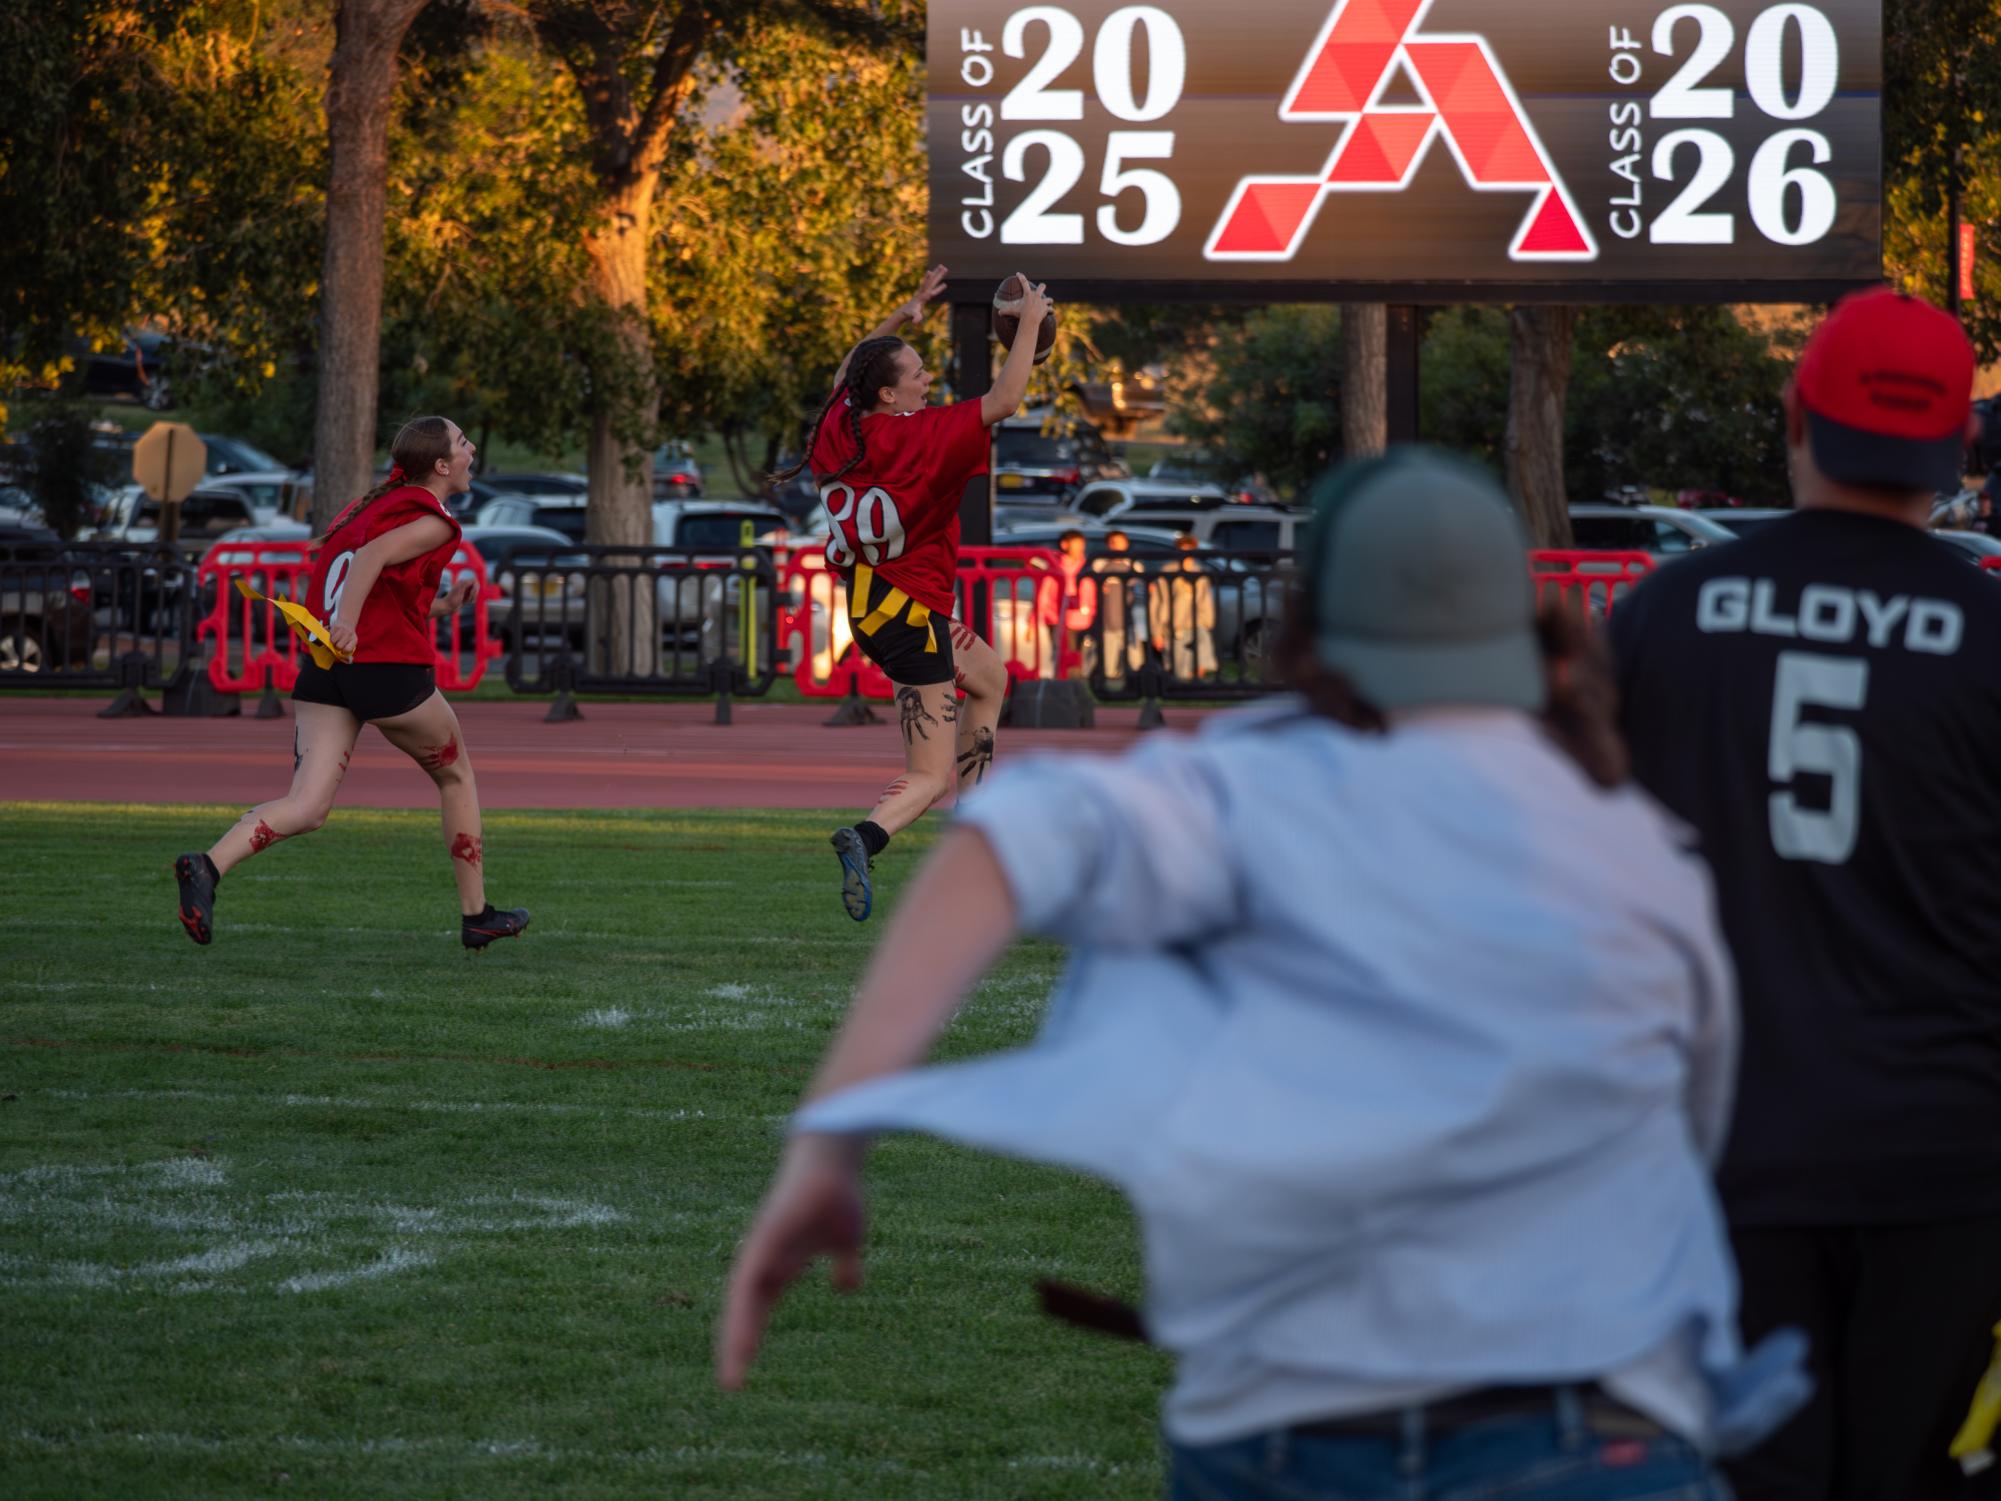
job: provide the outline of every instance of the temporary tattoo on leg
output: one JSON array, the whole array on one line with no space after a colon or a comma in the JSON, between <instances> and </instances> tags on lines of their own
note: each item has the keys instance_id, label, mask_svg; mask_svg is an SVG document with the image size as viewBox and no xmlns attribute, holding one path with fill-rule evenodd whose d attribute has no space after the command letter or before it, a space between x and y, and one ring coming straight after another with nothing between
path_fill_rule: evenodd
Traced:
<instances>
[{"instance_id":1,"label":"temporary tattoo on leg","mask_svg":"<svg viewBox=\"0 0 2001 1501\"><path fill-rule=\"evenodd\" d=\"M973 746L958 755L957 761L960 785L979 785L992 762L994 754L995 738L992 729L982 728L975 731Z\"/></svg>"},{"instance_id":2,"label":"temporary tattoo on leg","mask_svg":"<svg viewBox=\"0 0 2001 1501\"><path fill-rule=\"evenodd\" d=\"M452 858L474 866L481 866L483 857L483 841L481 837L460 833L455 837L450 853Z\"/></svg>"},{"instance_id":3,"label":"temporary tattoo on leg","mask_svg":"<svg viewBox=\"0 0 2001 1501\"><path fill-rule=\"evenodd\" d=\"M948 698L941 707L939 717L942 722L950 724L956 724L959 716L958 705L956 700Z\"/></svg>"},{"instance_id":4,"label":"temporary tattoo on leg","mask_svg":"<svg viewBox=\"0 0 2001 1501\"><path fill-rule=\"evenodd\" d=\"M444 744L428 748L418 759L420 764L425 770L435 772L451 766L460 758L460 744L453 735Z\"/></svg>"},{"instance_id":5,"label":"temporary tattoo on leg","mask_svg":"<svg viewBox=\"0 0 2001 1501\"><path fill-rule=\"evenodd\" d=\"M293 750L295 775L299 770L303 760L300 748L298 730L295 723Z\"/></svg>"},{"instance_id":6,"label":"temporary tattoo on leg","mask_svg":"<svg viewBox=\"0 0 2001 1501\"><path fill-rule=\"evenodd\" d=\"M256 854L261 852L272 844L290 836L278 833L260 818L250 837L251 853Z\"/></svg>"},{"instance_id":7,"label":"temporary tattoo on leg","mask_svg":"<svg viewBox=\"0 0 2001 1501\"><path fill-rule=\"evenodd\" d=\"M922 693L914 687L899 687L896 692L902 738L907 746L916 738L929 739L929 732L924 728L926 724L937 724L937 719L924 706Z\"/></svg>"}]
</instances>

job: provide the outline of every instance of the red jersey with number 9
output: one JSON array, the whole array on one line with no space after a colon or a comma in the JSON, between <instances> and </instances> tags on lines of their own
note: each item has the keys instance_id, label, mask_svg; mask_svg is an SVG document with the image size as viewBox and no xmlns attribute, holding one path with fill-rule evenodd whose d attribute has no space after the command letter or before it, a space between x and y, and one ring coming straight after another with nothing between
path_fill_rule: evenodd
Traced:
<instances>
[{"instance_id":1,"label":"red jersey with number 9","mask_svg":"<svg viewBox=\"0 0 2001 1501\"><path fill-rule=\"evenodd\" d=\"M989 471L990 444L977 399L900 414L881 412L862 417L863 458L837 481L820 481L821 499L832 524L826 550L829 567L846 575L858 561L870 564L877 576L948 619L954 611L961 495L968 481ZM829 411L816 436L808 461L816 480L836 473L855 452L849 404L843 399Z\"/></svg>"},{"instance_id":2,"label":"red jersey with number 9","mask_svg":"<svg viewBox=\"0 0 2001 1501\"><path fill-rule=\"evenodd\" d=\"M301 602L330 627L335 619L357 553L364 545L397 528L429 516L444 520L452 533L445 543L413 559L384 567L370 591L356 624L355 663L432 664L437 655L428 615L444 570L459 546L460 526L433 494L422 486L404 485L345 516L318 549L306 595Z\"/></svg>"}]
</instances>

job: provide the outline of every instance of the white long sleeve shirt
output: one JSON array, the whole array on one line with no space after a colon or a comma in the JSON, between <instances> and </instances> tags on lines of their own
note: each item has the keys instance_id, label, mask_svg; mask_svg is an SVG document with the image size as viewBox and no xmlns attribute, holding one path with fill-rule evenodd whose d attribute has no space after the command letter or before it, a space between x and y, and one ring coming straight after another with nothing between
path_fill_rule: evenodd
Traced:
<instances>
[{"instance_id":1,"label":"white long sleeve shirt","mask_svg":"<svg viewBox=\"0 0 2001 1501\"><path fill-rule=\"evenodd\" d=\"M1217 1442L1286 1424L1404 1405L1477 1386L1599 1379L1699 1443L1734 1448L1800 1395L1782 1357L1740 1369L1732 1262L1707 1173L1728 1122L1736 1031L1732 983L1704 868L1659 809L1639 792L1596 790L1528 718L1505 710L1426 711L1379 737L1353 733L1283 700L1217 719L1196 738L1158 738L1121 760L1031 760L992 780L963 813L994 847L1026 929L1074 944L1076 958L1036 1044L1016 1053L871 1081L801 1111L800 1130L915 1129L1104 1176L1132 1198L1143 1230L1149 1333L1180 1358L1165 1425L1179 1442Z\"/></svg>"}]
</instances>

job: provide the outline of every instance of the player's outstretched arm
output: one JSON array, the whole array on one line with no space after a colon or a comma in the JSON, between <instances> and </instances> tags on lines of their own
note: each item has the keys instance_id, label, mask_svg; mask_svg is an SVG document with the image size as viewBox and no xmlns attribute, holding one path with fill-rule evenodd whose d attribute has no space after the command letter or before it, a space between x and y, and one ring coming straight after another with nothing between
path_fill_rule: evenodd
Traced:
<instances>
[{"instance_id":1,"label":"player's outstretched arm","mask_svg":"<svg viewBox=\"0 0 2001 1501\"><path fill-rule=\"evenodd\" d=\"M868 333L862 341L899 334L904 327L922 321L930 301L940 295L946 286L947 268L941 264L932 267L923 276L916 292L889 314L887 318ZM853 348L843 360L832 384L837 389L843 385L852 360Z\"/></svg>"},{"instance_id":2,"label":"player's outstretched arm","mask_svg":"<svg viewBox=\"0 0 2001 1501\"><path fill-rule=\"evenodd\" d=\"M826 1055L806 1100L920 1063L960 1000L997 959L1017 930L1014 900L993 849L978 830L964 827L945 836L912 883L876 949L846 1021ZM835 1288L851 1292L861 1279L860 1249L865 1223L859 1175L867 1143L852 1138L802 1132L791 1137L771 1186L733 1267L717 1336L716 1379L726 1389L738 1389L754 1359L771 1312L789 1285L822 1256L832 1257Z\"/></svg>"},{"instance_id":3,"label":"player's outstretched arm","mask_svg":"<svg viewBox=\"0 0 2001 1501\"><path fill-rule=\"evenodd\" d=\"M990 426L1017 412L1025 398L1034 360L1038 331L1052 304L1044 284L1030 284L1022 302L1018 335L1010 348L999 377L992 388L980 398L982 424Z\"/></svg>"}]
</instances>

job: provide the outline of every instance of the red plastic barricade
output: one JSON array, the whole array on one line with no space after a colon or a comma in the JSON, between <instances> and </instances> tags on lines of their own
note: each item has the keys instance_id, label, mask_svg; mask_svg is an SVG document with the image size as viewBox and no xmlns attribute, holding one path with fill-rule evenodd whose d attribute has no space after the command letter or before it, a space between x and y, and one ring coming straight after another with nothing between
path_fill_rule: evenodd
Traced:
<instances>
[{"instance_id":1,"label":"red plastic barricade","mask_svg":"<svg viewBox=\"0 0 2001 1501\"><path fill-rule=\"evenodd\" d=\"M1058 552L1039 548L966 547L960 550L956 618L994 646L1010 676L1016 679L1062 676L1075 666L1075 654L1066 646L1060 625L1065 589ZM782 648L789 651L799 692L809 697L843 697L853 693L865 699L888 700L895 690L881 670L854 648L846 587L840 576L828 569L821 551L801 547L782 568L778 634Z\"/></svg>"},{"instance_id":2,"label":"red plastic barricade","mask_svg":"<svg viewBox=\"0 0 2001 1501\"><path fill-rule=\"evenodd\" d=\"M229 542L212 547L202 559L197 586L213 603L197 629L197 641L215 639L208 669L211 684L220 692L290 691L298 676L302 643L273 605L244 597L235 587L238 577L269 598L298 599L313 571L311 542ZM443 582L447 589L468 575L478 586L470 612L470 630L459 612L443 621L448 643L437 651L437 686L450 692L470 689L482 679L488 662L500 656L500 647L488 634L488 603L501 597L476 550L462 542L447 567Z\"/></svg>"},{"instance_id":3,"label":"red plastic barricade","mask_svg":"<svg viewBox=\"0 0 2001 1501\"><path fill-rule=\"evenodd\" d=\"M1616 600L1653 571L1656 560L1646 552L1549 549L1531 551L1527 558L1540 603L1552 590L1579 595L1589 611L1609 619Z\"/></svg>"}]
</instances>

